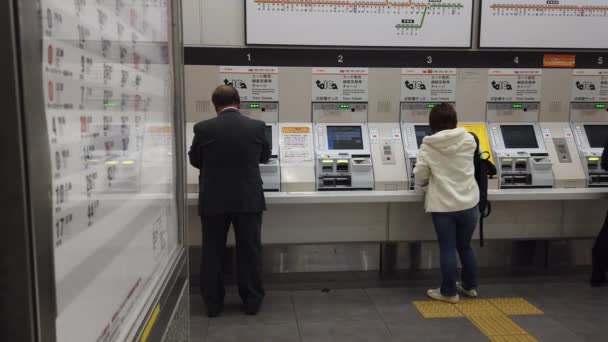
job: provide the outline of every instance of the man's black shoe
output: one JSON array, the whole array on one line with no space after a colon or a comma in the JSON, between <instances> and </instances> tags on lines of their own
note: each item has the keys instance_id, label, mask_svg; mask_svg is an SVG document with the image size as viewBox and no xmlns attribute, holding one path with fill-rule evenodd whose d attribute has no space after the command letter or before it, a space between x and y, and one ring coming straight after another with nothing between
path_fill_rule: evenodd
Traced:
<instances>
[{"instance_id":1,"label":"man's black shoe","mask_svg":"<svg viewBox=\"0 0 608 342\"><path fill-rule=\"evenodd\" d=\"M213 306L208 305L207 308L207 316L210 318L218 317L222 312L223 310L223 304L219 304L221 305L211 305Z\"/></svg>"},{"instance_id":2,"label":"man's black shoe","mask_svg":"<svg viewBox=\"0 0 608 342\"><path fill-rule=\"evenodd\" d=\"M246 303L243 308L244 312L248 315L257 315L259 312L261 307L261 303L257 302L255 303Z\"/></svg>"}]
</instances>

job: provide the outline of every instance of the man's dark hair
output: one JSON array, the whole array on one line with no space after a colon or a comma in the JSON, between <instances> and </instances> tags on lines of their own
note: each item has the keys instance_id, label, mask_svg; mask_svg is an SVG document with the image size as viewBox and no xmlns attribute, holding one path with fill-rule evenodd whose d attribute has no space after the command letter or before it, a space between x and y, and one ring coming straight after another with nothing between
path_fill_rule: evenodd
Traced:
<instances>
[{"instance_id":1,"label":"man's dark hair","mask_svg":"<svg viewBox=\"0 0 608 342\"><path fill-rule=\"evenodd\" d=\"M212 95L212 102L216 108L222 108L227 106L236 105L240 105L240 97L238 91L233 86L227 85L222 85L217 87L214 91Z\"/></svg>"},{"instance_id":2,"label":"man's dark hair","mask_svg":"<svg viewBox=\"0 0 608 342\"><path fill-rule=\"evenodd\" d=\"M433 134L445 130L452 129L456 128L458 123L457 114L453 106L447 103L442 103L433 107L430 113L429 117L429 121Z\"/></svg>"}]
</instances>

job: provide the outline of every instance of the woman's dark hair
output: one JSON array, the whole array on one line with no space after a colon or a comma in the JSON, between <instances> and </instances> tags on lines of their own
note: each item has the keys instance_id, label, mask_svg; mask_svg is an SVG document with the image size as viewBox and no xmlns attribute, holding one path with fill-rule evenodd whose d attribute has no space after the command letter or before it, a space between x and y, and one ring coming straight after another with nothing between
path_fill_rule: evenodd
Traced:
<instances>
[{"instance_id":1,"label":"woman's dark hair","mask_svg":"<svg viewBox=\"0 0 608 342\"><path fill-rule=\"evenodd\" d=\"M456 128L458 123L457 114L453 106L447 103L442 103L433 107L430 113L429 118L429 123L431 127L433 134L437 133L444 130L452 129Z\"/></svg>"}]
</instances>

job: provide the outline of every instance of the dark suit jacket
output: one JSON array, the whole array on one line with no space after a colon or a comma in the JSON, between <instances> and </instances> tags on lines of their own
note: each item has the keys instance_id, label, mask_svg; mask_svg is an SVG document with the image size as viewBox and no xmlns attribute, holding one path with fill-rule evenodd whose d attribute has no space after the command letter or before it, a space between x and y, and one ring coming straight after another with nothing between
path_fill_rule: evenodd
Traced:
<instances>
[{"instance_id":1,"label":"dark suit jacket","mask_svg":"<svg viewBox=\"0 0 608 342\"><path fill-rule=\"evenodd\" d=\"M264 122L246 117L234 109L228 109L215 118L197 123L194 127L195 135L189 153L190 164L200 170L199 181L199 215L209 216L230 213L251 213L260 212L266 209L259 164L268 162L271 154L271 147L265 136L266 126Z\"/></svg>"},{"instance_id":2,"label":"dark suit jacket","mask_svg":"<svg viewBox=\"0 0 608 342\"><path fill-rule=\"evenodd\" d=\"M602 165L601 165L604 170L608 171L608 141L602 155Z\"/></svg>"}]
</instances>

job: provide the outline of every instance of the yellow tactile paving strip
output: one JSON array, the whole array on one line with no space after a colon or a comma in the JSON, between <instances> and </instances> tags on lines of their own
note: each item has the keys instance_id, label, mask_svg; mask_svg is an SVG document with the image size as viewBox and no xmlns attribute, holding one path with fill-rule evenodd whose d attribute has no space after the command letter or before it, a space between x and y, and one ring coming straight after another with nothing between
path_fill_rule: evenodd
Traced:
<instances>
[{"instance_id":1,"label":"yellow tactile paving strip","mask_svg":"<svg viewBox=\"0 0 608 342\"><path fill-rule=\"evenodd\" d=\"M490 337L491 342L538 342L538 340L533 337L529 335L510 335L508 336L498 336Z\"/></svg>"},{"instance_id":2,"label":"yellow tactile paving strip","mask_svg":"<svg viewBox=\"0 0 608 342\"><path fill-rule=\"evenodd\" d=\"M415 301L413 303L424 318L430 319L435 318L445 318L464 317L463 313L457 309L455 305L443 302L437 301Z\"/></svg>"},{"instance_id":3,"label":"yellow tactile paving strip","mask_svg":"<svg viewBox=\"0 0 608 342\"><path fill-rule=\"evenodd\" d=\"M468 316L469 320L486 336L496 336L519 335L524 335L528 333L507 316L501 313L494 315L484 315Z\"/></svg>"},{"instance_id":4,"label":"yellow tactile paving strip","mask_svg":"<svg viewBox=\"0 0 608 342\"><path fill-rule=\"evenodd\" d=\"M509 316L516 315L541 315L545 313L524 299L522 298L496 298L487 300L491 303L504 313Z\"/></svg>"},{"instance_id":5,"label":"yellow tactile paving strip","mask_svg":"<svg viewBox=\"0 0 608 342\"><path fill-rule=\"evenodd\" d=\"M467 317L475 315L478 316L482 315L484 316L497 315L502 314L500 310L490 302L487 300L464 300L454 306L459 310Z\"/></svg>"},{"instance_id":6,"label":"yellow tactile paving strip","mask_svg":"<svg viewBox=\"0 0 608 342\"><path fill-rule=\"evenodd\" d=\"M508 316L519 315L543 315L542 311L522 298L494 298L492 299L475 299L463 300L457 304L452 304L436 301L415 301L413 303L423 317L428 319L441 318L466 317L486 336L492 341L499 342L523 342L538 341L515 322Z\"/></svg>"}]
</instances>

